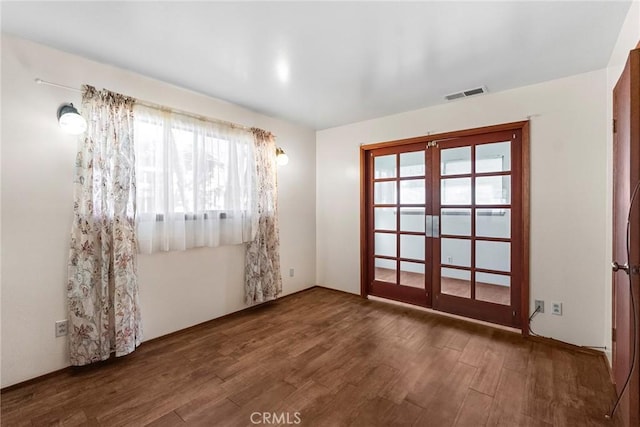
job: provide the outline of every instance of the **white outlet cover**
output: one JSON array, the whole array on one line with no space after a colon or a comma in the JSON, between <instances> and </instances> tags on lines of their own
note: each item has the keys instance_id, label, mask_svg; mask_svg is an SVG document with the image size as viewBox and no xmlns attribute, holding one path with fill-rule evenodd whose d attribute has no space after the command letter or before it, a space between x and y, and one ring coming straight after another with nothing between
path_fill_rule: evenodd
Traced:
<instances>
[{"instance_id":1,"label":"white outlet cover","mask_svg":"<svg viewBox=\"0 0 640 427\"><path fill-rule=\"evenodd\" d=\"M558 302L552 302L552 314L557 315L562 315L562 303Z\"/></svg>"},{"instance_id":2,"label":"white outlet cover","mask_svg":"<svg viewBox=\"0 0 640 427\"><path fill-rule=\"evenodd\" d=\"M55 336L58 337L64 336L68 335L68 321L66 320L55 321Z\"/></svg>"}]
</instances>

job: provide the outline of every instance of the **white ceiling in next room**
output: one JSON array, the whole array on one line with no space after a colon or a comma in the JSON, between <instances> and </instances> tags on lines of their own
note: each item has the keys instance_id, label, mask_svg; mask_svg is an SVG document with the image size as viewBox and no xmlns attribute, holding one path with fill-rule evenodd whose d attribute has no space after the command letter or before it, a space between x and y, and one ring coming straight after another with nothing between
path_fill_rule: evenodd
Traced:
<instances>
[{"instance_id":1,"label":"white ceiling in next room","mask_svg":"<svg viewBox=\"0 0 640 427\"><path fill-rule=\"evenodd\" d=\"M1 2L2 31L216 97L271 115L321 129L442 103L446 94L482 86L493 92L598 69L605 67L631 2L616 1L376 2L17 2Z\"/></svg>"}]
</instances>

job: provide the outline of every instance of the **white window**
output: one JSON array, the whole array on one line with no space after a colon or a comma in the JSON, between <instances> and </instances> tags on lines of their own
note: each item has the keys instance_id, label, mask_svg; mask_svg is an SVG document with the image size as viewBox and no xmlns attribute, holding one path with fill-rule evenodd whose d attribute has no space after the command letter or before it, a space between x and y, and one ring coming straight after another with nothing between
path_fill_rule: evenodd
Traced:
<instances>
[{"instance_id":1,"label":"white window","mask_svg":"<svg viewBox=\"0 0 640 427\"><path fill-rule=\"evenodd\" d=\"M251 216L254 210L255 163L252 133L247 130L136 105L134 113L134 140L136 155L137 213L138 239L141 252L148 253L159 251L180 250L195 247L243 243L251 239Z\"/></svg>"}]
</instances>

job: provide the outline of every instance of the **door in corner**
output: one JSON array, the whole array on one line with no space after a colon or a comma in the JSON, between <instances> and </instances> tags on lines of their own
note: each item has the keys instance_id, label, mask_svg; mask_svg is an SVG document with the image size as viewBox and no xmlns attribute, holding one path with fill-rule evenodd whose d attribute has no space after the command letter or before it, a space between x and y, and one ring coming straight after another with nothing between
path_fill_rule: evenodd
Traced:
<instances>
[{"instance_id":1,"label":"door in corner","mask_svg":"<svg viewBox=\"0 0 640 427\"><path fill-rule=\"evenodd\" d=\"M638 291L640 276L637 269L640 264L640 195L639 193L630 212L630 204L633 191L640 180L640 49L636 49L631 52L623 72L614 89L613 96L614 133L613 140L613 261L621 265L628 263L631 267L630 276L622 269L614 270L612 279L613 349L612 361L613 375L617 393L621 394L635 356L636 368L629 378L628 388L622 396L619 409L624 425L629 426L640 425L640 366L640 352L634 352L634 341L640 339L637 328L634 328L634 316L640 322L640 292ZM630 227L627 231L627 219L630 219ZM635 306L632 302L632 292L635 299ZM629 232L629 240L627 243L627 232Z\"/></svg>"},{"instance_id":2,"label":"door in corner","mask_svg":"<svg viewBox=\"0 0 640 427\"><path fill-rule=\"evenodd\" d=\"M362 264L363 274L362 293L409 303L468 317L518 328L523 326L522 307L528 307L528 297L522 289L528 289L525 271L525 222L523 218L524 183L522 137L526 122L514 124L382 144L363 148L363 223Z\"/></svg>"}]
</instances>

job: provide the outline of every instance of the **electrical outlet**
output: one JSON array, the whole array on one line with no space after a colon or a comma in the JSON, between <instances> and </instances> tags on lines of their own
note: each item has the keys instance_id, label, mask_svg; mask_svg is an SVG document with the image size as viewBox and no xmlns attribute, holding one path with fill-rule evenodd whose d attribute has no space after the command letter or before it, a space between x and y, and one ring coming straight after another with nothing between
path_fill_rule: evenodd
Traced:
<instances>
[{"instance_id":1,"label":"electrical outlet","mask_svg":"<svg viewBox=\"0 0 640 427\"><path fill-rule=\"evenodd\" d=\"M289 277L294 277L294 272L295 274L294 268L290 268L289 271Z\"/></svg>"},{"instance_id":2,"label":"electrical outlet","mask_svg":"<svg viewBox=\"0 0 640 427\"><path fill-rule=\"evenodd\" d=\"M535 310L537 310L537 313L544 313L544 301L542 300L535 300Z\"/></svg>"},{"instance_id":3,"label":"electrical outlet","mask_svg":"<svg viewBox=\"0 0 640 427\"><path fill-rule=\"evenodd\" d=\"M450 257L450 255L447 259L447 263L450 264L454 263L453 262L453 257Z\"/></svg>"},{"instance_id":4,"label":"electrical outlet","mask_svg":"<svg viewBox=\"0 0 640 427\"><path fill-rule=\"evenodd\" d=\"M66 336L68 333L68 321L66 320L60 320L55 322L55 336L57 337Z\"/></svg>"},{"instance_id":5,"label":"electrical outlet","mask_svg":"<svg viewBox=\"0 0 640 427\"><path fill-rule=\"evenodd\" d=\"M557 315L562 315L562 303L560 302L552 302L552 314Z\"/></svg>"}]
</instances>

